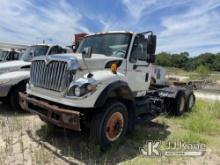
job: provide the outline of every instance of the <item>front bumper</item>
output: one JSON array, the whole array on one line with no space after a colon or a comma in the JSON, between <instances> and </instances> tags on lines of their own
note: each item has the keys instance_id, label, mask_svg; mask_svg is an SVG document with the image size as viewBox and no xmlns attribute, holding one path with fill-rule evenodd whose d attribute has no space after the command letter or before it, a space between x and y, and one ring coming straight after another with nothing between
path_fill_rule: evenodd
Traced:
<instances>
[{"instance_id":1,"label":"front bumper","mask_svg":"<svg viewBox=\"0 0 220 165\"><path fill-rule=\"evenodd\" d=\"M8 94L11 88L11 86L9 85L0 85L0 97L6 97Z\"/></svg>"},{"instance_id":2,"label":"front bumper","mask_svg":"<svg viewBox=\"0 0 220 165\"><path fill-rule=\"evenodd\" d=\"M20 105L21 105L23 109L35 114L39 115L39 116L43 121L51 123L60 127L78 131L81 131L80 124L80 116L81 116L80 112L68 109L62 108L56 105L52 105L47 102L47 101L31 97L26 94L20 92L19 94L20 98Z\"/></svg>"}]
</instances>

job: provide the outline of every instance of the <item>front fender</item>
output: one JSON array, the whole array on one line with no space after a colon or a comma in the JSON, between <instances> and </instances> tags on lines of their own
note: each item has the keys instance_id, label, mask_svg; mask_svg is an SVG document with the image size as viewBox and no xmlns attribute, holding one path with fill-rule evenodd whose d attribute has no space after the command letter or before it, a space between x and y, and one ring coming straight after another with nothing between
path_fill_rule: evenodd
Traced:
<instances>
[{"instance_id":1,"label":"front fender","mask_svg":"<svg viewBox=\"0 0 220 165\"><path fill-rule=\"evenodd\" d=\"M109 97L119 97L127 100L134 101L134 98L131 90L129 86L128 85L127 77L123 74L118 72L115 74L113 73L109 70L105 70L103 71L97 71L92 73L93 75L92 79L93 78L100 83L102 87L102 91L99 91L100 94L99 95L95 102L95 107L99 107L103 105ZM87 77L87 75L84 76Z\"/></svg>"},{"instance_id":2,"label":"front fender","mask_svg":"<svg viewBox=\"0 0 220 165\"><path fill-rule=\"evenodd\" d=\"M95 107L100 107L104 105L108 98L119 98L131 101L132 102L134 102L135 99L134 98L132 92L129 87L127 83L122 81L115 81L105 87L105 88L101 93L95 103Z\"/></svg>"}]
</instances>

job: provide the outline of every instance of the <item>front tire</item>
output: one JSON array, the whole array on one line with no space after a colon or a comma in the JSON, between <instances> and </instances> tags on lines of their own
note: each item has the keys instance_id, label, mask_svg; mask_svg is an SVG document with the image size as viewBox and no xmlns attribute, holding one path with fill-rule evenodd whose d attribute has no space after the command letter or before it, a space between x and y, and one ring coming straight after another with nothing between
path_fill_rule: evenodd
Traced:
<instances>
[{"instance_id":1,"label":"front tire","mask_svg":"<svg viewBox=\"0 0 220 165\"><path fill-rule=\"evenodd\" d=\"M22 109L20 105L20 101L19 92L24 92L25 90L25 85L22 84L22 85L17 86L13 88L12 89L9 94L9 100L10 104L13 109L13 110L18 111L22 111Z\"/></svg>"},{"instance_id":2,"label":"front tire","mask_svg":"<svg viewBox=\"0 0 220 165\"><path fill-rule=\"evenodd\" d=\"M125 134L127 132L128 126L128 112L126 107L122 102L116 101L108 101L104 106L98 113L94 114L91 124L90 133L90 141L95 144L99 144L102 150L106 150L106 149L110 144L115 142L122 138Z\"/></svg>"}]
</instances>

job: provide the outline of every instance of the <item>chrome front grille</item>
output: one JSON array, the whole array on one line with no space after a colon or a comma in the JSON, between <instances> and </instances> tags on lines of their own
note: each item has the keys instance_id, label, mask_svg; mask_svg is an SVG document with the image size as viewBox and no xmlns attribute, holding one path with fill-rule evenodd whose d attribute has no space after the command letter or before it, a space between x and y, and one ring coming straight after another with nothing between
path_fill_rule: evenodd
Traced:
<instances>
[{"instance_id":1,"label":"chrome front grille","mask_svg":"<svg viewBox=\"0 0 220 165\"><path fill-rule=\"evenodd\" d=\"M71 82L73 77L72 78L71 72L68 71L67 67L67 63L62 61L52 61L48 64L45 63L45 61L41 60L37 61L33 61L32 63L31 70L31 76L30 80L33 85L37 87L43 88L60 92L64 90L68 87Z\"/></svg>"}]
</instances>

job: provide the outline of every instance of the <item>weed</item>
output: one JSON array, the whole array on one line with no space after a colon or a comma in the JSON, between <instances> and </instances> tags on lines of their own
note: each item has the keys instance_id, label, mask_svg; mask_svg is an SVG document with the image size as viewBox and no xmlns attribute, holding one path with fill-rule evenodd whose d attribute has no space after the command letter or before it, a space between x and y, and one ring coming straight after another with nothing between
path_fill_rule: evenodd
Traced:
<instances>
[{"instance_id":1,"label":"weed","mask_svg":"<svg viewBox=\"0 0 220 165\"><path fill-rule=\"evenodd\" d=\"M41 165L43 165L49 163L52 159L53 158L51 154L48 152L42 147L39 147L41 148L35 150L33 154L33 158L35 163Z\"/></svg>"}]
</instances>

